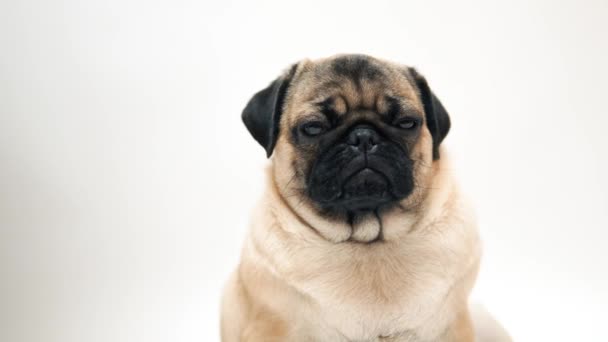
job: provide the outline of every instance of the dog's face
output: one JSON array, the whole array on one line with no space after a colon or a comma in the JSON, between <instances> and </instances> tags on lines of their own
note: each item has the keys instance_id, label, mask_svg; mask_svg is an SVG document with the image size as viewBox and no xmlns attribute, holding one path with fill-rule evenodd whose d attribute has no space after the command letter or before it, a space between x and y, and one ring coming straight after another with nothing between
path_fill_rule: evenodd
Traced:
<instances>
[{"instance_id":1,"label":"dog's face","mask_svg":"<svg viewBox=\"0 0 608 342\"><path fill-rule=\"evenodd\" d=\"M349 225L372 214L376 217L396 206L404 210L412 209L428 184L429 170L434 160L439 158L439 145L449 130L450 122L446 111L431 91L426 82L414 69L359 55L343 55L317 61L304 61L297 64L268 87L254 95L243 112L243 120L254 138L266 149L268 156L273 155L274 180L279 191L291 203L296 196L298 205L294 209L304 206L309 213L322 221L344 221Z\"/></svg>"}]
</instances>

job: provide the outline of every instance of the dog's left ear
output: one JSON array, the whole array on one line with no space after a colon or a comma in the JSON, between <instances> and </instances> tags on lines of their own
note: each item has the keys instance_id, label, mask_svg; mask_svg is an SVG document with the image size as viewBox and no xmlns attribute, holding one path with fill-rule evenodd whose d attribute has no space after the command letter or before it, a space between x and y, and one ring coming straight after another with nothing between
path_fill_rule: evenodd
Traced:
<instances>
[{"instance_id":1,"label":"dog's left ear","mask_svg":"<svg viewBox=\"0 0 608 342\"><path fill-rule=\"evenodd\" d=\"M408 68L409 73L413 78L419 90L421 100L423 104L425 113L425 117L428 128L432 136L433 144L433 160L439 159L439 146L448 133L450 129L451 124L449 116L446 110L436 96L431 90L425 78L421 75L413 68Z\"/></svg>"},{"instance_id":2,"label":"dog's left ear","mask_svg":"<svg viewBox=\"0 0 608 342\"><path fill-rule=\"evenodd\" d=\"M256 93L249 101L242 113L242 119L249 132L260 145L265 148L268 158L272 153L278 137L280 119L282 114L285 97L288 89L297 67L296 63L286 73L275 80L266 88Z\"/></svg>"}]
</instances>

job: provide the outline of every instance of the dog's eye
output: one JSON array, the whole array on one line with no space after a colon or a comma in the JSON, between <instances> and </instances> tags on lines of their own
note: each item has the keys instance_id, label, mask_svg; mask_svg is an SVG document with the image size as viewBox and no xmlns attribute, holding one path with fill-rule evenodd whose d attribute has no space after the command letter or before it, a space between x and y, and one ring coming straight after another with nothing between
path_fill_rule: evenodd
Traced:
<instances>
[{"instance_id":1,"label":"dog's eye","mask_svg":"<svg viewBox=\"0 0 608 342\"><path fill-rule=\"evenodd\" d=\"M313 122L306 123L301 126L301 130L305 135L310 136L317 136L325 132L326 129L322 122L315 121Z\"/></svg>"},{"instance_id":2,"label":"dog's eye","mask_svg":"<svg viewBox=\"0 0 608 342\"><path fill-rule=\"evenodd\" d=\"M418 124L418 120L414 118L404 118L399 120L394 124L398 127L402 129L411 129L415 128Z\"/></svg>"}]
</instances>

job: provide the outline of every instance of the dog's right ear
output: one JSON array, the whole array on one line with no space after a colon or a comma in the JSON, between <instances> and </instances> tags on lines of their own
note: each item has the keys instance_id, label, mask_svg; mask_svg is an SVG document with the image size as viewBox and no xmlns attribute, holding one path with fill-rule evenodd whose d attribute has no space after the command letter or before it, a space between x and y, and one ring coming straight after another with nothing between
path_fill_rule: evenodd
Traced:
<instances>
[{"instance_id":1,"label":"dog's right ear","mask_svg":"<svg viewBox=\"0 0 608 342\"><path fill-rule=\"evenodd\" d=\"M249 101L242 113L242 119L249 132L260 145L266 149L267 157L271 156L279 134L279 126L286 94L297 67L295 63L289 70L289 71L272 82L269 86L255 94Z\"/></svg>"}]
</instances>

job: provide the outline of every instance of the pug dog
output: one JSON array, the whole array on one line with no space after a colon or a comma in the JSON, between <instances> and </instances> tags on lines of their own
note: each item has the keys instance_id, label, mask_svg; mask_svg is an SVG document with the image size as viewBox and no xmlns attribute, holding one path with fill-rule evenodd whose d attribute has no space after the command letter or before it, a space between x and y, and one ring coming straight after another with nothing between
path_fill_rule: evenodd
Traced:
<instances>
[{"instance_id":1,"label":"pug dog","mask_svg":"<svg viewBox=\"0 0 608 342\"><path fill-rule=\"evenodd\" d=\"M450 130L450 116L422 75L413 68L363 55L339 55L319 60L304 60L292 66L266 88L255 94L242 112L243 122L253 137L265 150L269 159L266 190L254 213L250 230L244 244L240 264L229 280L222 301L221 334L223 342L318 341L475 341L475 329L468 305L468 297L476 279L480 258L480 243L473 214L454 180L442 142Z\"/></svg>"}]
</instances>

